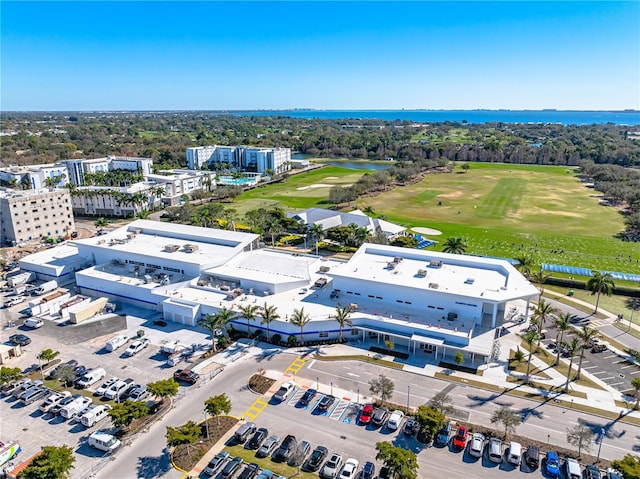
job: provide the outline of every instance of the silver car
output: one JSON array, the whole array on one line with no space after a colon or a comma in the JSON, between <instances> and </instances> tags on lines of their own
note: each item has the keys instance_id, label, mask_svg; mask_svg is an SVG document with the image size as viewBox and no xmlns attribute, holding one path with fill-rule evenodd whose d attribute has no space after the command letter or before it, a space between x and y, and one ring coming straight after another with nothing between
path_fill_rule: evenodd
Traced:
<instances>
[{"instance_id":1,"label":"silver car","mask_svg":"<svg viewBox=\"0 0 640 479\"><path fill-rule=\"evenodd\" d=\"M485 440L485 436L479 433L474 433L472 436L471 441L469 441L469 454L474 457L482 457L484 448Z\"/></svg>"}]
</instances>

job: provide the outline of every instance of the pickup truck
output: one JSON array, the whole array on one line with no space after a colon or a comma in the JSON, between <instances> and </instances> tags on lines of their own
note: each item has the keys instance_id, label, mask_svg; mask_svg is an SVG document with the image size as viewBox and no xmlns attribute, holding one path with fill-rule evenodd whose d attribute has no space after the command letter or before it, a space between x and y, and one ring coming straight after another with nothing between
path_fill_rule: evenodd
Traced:
<instances>
[{"instance_id":1,"label":"pickup truck","mask_svg":"<svg viewBox=\"0 0 640 479\"><path fill-rule=\"evenodd\" d=\"M133 356L144 349L150 344L150 340L146 338L133 341L125 351L124 355L129 357Z\"/></svg>"},{"instance_id":2,"label":"pickup truck","mask_svg":"<svg viewBox=\"0 0 640 479\"><path fill-rule=\"evenodd\" d=\"M66 397L70 397L71 393L67 391L60 392L56 392L52 394L40 405L38 409L44 414L48 413L58 404Z\"/></svg>"},{"instance_id":3,"label":"pickup truck","mask_svg":"<svg viewBox=\"0 0 640 479\"><path fill-rule=\"evenodd\" d=\"M285 401L294 390L296 386L290 382L284 382L281 386L279 390L272 396L275 401L281 402Z\"/></svg>"}]
</instances>

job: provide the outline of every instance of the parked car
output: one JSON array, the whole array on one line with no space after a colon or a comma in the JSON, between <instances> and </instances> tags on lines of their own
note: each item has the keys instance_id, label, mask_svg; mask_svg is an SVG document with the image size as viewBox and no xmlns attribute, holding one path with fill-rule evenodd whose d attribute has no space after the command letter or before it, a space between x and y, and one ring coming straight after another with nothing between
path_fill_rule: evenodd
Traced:
<instances>
[{"instance_id":1,"label":"parked car","mask_svg":"<svg viewBox=\"0 0 640 479\"><path fill-rule=\"evenodd\" d=\"M243 424L235 431L233 439L238 444L243 444L248 438L252 434L257 430L255 423L251 422L247 422Z\"/></svg>"},{"instance_id":2,"label":"parked car","mask_svg":"<svg viewBox=\"0 0 640 479\"><path fill-rule=\"evenodd\" d=\"M365 404L358 418L358 422L361 424L365 425L370 423L372 418L374 409L374 405L369 403L370 404Z\"/></svg>"},{"instance_id":3,"label":"parked car","mask_svg":"<svg viewBox=\"0 0 640 479\"><path fill-rule=\"evenodd\" d=\"M452 442L453 448L461 450L466 447L466 443L468 436L468 429L464 426L459 426L455 435Z\"/></svg>"},{"instance_id":4,"label":"parked car","mask_svg":"<svg viewBox=\"0 0 640 479\"><path fill-rule=\"evenodd\" d=\"M364 463L361 473L360 479L374 479L375 475L375 464L369 461Z\"/></svg>"},{"instance_id":5,"label":"parked car","mask_svg":"<svg viewBox=\"0 0 640 479\"><path fill-rule=\"evenodd\" d=\"M138 385L133 388L133 390L129 392L127 398L133 401L142 401L146 399L149 395L146 385Z\"/></svg>"},{"instance_id":6,"label":"parked car","mask_svg":"<svg viewBox=\"0 0 640 479\"><path fill-rule=\"evenodd\" d=\"M575 459L567 457L564 462L566 475L567 479L582 479L582 471L579 463Z\"/></svg>"},{"instance_id":7,"label":"parked car","mask_svg":"<svg viewBox=\"0 0 640 479\"><path fill-rule=\"evenodd\" d=\"M37 329L45 325L42 319L36 318L29 318L25 320L24 319L23 325L32 329Z\"/></svg>"},{"instance_id":8,"label":"parked car","mask_svg":"<svg viewBox=\"0 0 640 479\"><path fill-rule=\"evenodd\" d=\"M80 394L76 394L72 396L68 396L64 398L50 409L49 411L51 414L56 415L65 407L81 396Z\"/></svg>"},{"instance_id":9,"label":"parked car","mask_svg":"<svg viewBox=\"0 0 640 479\"><path fill-rule=\"evenodd\" d=\"M263 441L267 438L268 434L268 430L265 428L258 428L250 440L246 443L245 448L250 449L256 450L262 445Z\"/></svg>"},{"instance_id":10,"label":"parked car","mask_svg":"<svg viewBox=\"0 0 640 479\"><path fill-rule=\"evenodd\" d=\"M602 475L600 469L596 466L592 464L590 464L586 466L584 473L585 479L602 479Z\"/></svg>"},{"instance_id":11,"label":"parked car","mask_svg":"<svg viewBox=\"0 0 640 479\"><path fill-rule=\"evenodd\" d=\"M257 476L261 469L259 465L255 463L251 463L246 466L243 470L238 477L238 479L253 479Z\"/></svg>"},{"instance_id":12,"label":"parked car","mask_svg":"<svg viewBox=\"0 0 640 479\"><path fill-rule=\"evenodd\" d=\"M291 435L287 435L278 448L272 456L272 460L279 462L286 462L294 451L297 449L297 440L295 436Z\"/></svg>"},{"instance_id":13,"label":"parked car","mask_svg":"<svg viewBox=\"0 0 640 479\"><path fill-rule=\"evenodd\" d=\"M375 409L372 419L372 423L377 426L380 426L385 423L389 415L389 410L383 407L379 407Z\"/></svg>"},{"instance_id":14,"label":"parked car","mask_svg":"<svg viewBox=\"0 0 640 479\"><path fill-rule=\"evenodd\" d=\"M110 386L114 384L115 382L120 381L120 378L116 377L112 377L106 381L100 386L98 387L94 393L94 395L98 396L102 396Z\"/></svg>"},{"instance_id":15,"label":"parked car","mask_svg":"<svg viewBox=\"0 0 640 479\"><path fill-rule=\"evenodd\" d=\"M274 476L273 472L267 469L262 469L256 479L274 479L275 476Z\"/></svg>"},{"instance_id":16,"label":"parked car","mask_svg":"<svg viewBox=\"0 0 640 479\"><path fill-rule=\"evenodd\" d=\"M349 458L345 463L341 471L339 478L342 479L354 479L357 474L357 470L359 466L359 461L353 458Z\"/></svg>"},{"instance_id":17,"label":"parked car","mask_svg":"<svg viewBox=\"0 0 640 479\"><path fill-rule=\"evenodd\" d=\"M438 431L436 435L435 442L440 445L446 445L448 444L451 432L451 426L450 422L446 422Z\"/></svg>"},{"instance_id":18,"label":"parked car","mask_svg":"<svg viewBox=\"0 0 640 479\"><path fill-rule=\"evenodd\" d=\"M85 373L80 379L76 381L76 386L79 388L84 388L88 387L93 384L102 379L106 376L106 371L102 368L97 368L92 370Z\"/></svg>"},{"instance_id":19,"label":"parked car","mask_svg":"<svg viewBox=\"0 0 640 479\"><path fill-rule=\"evenodd\" d=\"M118 440L115 436L106 433L102 431L98 431L93 433L89 436L88 441L89 446L102 451L107 452L112 452L118 448L121 444L120 440Z\"/></svg>"},{"instance_id":20,"label":"parked car","mask_svg":"<svg viewBox=\"0 0 640 479\"><path fill-rule=\"evenodd\" d=\"M507 457L507 461L512 464L519 466L521 461L522 455L522 448L521 444L515 441L511 441L509 445Z\"/></svg>"},{"instance_id":21,"label":"parked car","mask_svg":"<svg viewBox=\"0 0 640 479\"><path fill-rule=\"evenodd\" d=\"M277 447L280 441L279 437L277 435L269 436L259 448L256 453L256 457L260 458L264 458L270 456Z\"/></svg>"},{"instance_id":22,"label":"parked car","mask_svg":"<svg viewBox=\"0 0 640 479\"><path fill-rule=\"evenodd\" d=\"M175 371L173 376L175 380L186 382L191 384L195 384L198 380L200 376L196 373L190 370L181 369L176 371Z\"/></svg>"},{"instance_id":23,"label":"parked car","mask_svg":"<svg viewBox=\"0 0 640 479\"><path fill-rule=\"evenodd\" d=\"M301 465L304 461L306 457L309 453L311 449L311 444L307 441L304 440L299 443L297 448L290 456L288 460L288 465L293 467L297 467Z\"/></svg>"},{"instance_id":24,"label":"parked car","mask_svg":"<svg viewBox=\"0 0 640 479\"><path fill-rule=\"evenodd\" d=\"M540 459L539 458L540 455L538 447L534 445L529 445L525 453L524 458L526 464L531 468L538 468Z\"/></svg>"},{"instance_id":25,"label":"parked car","mask_svg":"<svg viewBox=\"0 0 640 479\"><path fill-rule=\"evenodd\" d=\"M78 361L74 360L70 360L65 363L59 365L50 372L48 376L49 379L54 379L59 378L61 371L67 368L75 369L78 365Z\"/></svg>"},{"instance_id":26,"label":"parked car","mask_svg":"<svg viewBox=\"0 0 640 479\"><path fill-rule=\"evenodd\" d=\"M333 395L325 395L319 402L317 406L317 407L319 411L328 411L328 409L332 406L336 399Z\"/></svg>"},{"instance_id":27,"label":"parked car","mask_svg":"<svg viewBox=\"0 0 640 479\"><path fill-rule=\"evenodd\" d=\"M290 382L284 382L279 389L273 396L273 399L278 402L282 402L286 400L289 396L295 389L295 385Z\"/></svg>"},{"instance_id":28,"label":"parked car","mask_svg":"<svg viewBox=\"0 0 640 479\"><path fill-rule=\"evenodd\" d=\"M150 340L146 338L142 338L134 341L130 344L128 348L124 351L124 355L129 357L133 356L138 353L144 349L150 344Z\"/></svg>"},{"instance_id":29,"label":"parked car","mask_svg":"<svg viewBox=\"0 0 640 479\"><path fill-rule=\"evenodd\" d=\"M49 395L51 391L45 386L41 386L39 387L30 389L30 390L23 394L20 398L22 404L27 405L31 404L34 402L44 398Z\"/></svg>"},{"instance_id":30,"label":"parked car","mask_svg":"<svg viewBox=\"0 0 640 479\"><path fill-rule=\"evenodd\" d=\"M420 428L420 427L419 423L415 419L411 417L407 417L403 429L403 433L407 435L412 436L418 432Z\"/></svg>"},{"instance_id":31,"label":"parked car","mask_svg":"<svg viewBox=\"0 0 640 479\"><path fill-rule=\"evenodd\" d=\"M469 454L474 457L482 457L484 448L485 440L485 436L480 433L474 433L471 439L469 449Z\"/></svg>"},{"instance_id":32,"label":"parked car","mask_svg":"<svg viewBox=\"0 0 640 479\"><path fill-rule=\"evenodd\" d=\"M9 341L13 343L21 346L25 346L31 343L31 339L25 335L23 334L14 334L9 337Z\"/></svg>"},{"instance_id":33,"label":"parked car","mask_svg":"<svg viewBox=\"0 0 640 479\"><path fill-rule=\"evenodd\" d=\"M501 463L503 459L502 442L499 438L491 437L489 440L488 453L488 457L491 462L497 463Z\"/></svg>"},{"instance_id":34,"label":"parked car","mask_svg":"<svg viewBox=\"0 0 640 479\"><path fill-rule=\"evenodd\" d=\"M317 446L303 465L303 470L313 472L317 471L328 454L328 449L323 446Z\"/></svg>"},{"instance_id":35,"label":"parked car","mask_svg":"<svg viewBox=\"0 0 640 479\"><path fill-rule=\"evenodd\" d=\"M15 399L19 399L21 395L33 388L39 387L43 385L43 382L39 380L32 381L26 381L19 387L14 390L11 395Z\"/></svg>"},{"instance_id":36,"label":"parked car","mask_svg":"<svg viewBox=\"0 0 640 479\"><path fill-rule=\"evenodd\" d=\"M230 461L226 463L220 475L221 478L225 479L229 479L234 476L243 463L242 458L238 457L233 457Z\"/></svg>"},{"instance_id":37,"label":"parked car","mask_svg":"<svg viewBox=\"0 0 640 479\"><path fill-rule=\"evenodd\" d=\"M206 474L210 476L215 475L216 471L220 469L225 462L229 456L229 453L222 451L217 454L210 460L208 464L203 471Z\"/></svg>"},{"instance_id":38,"label":"parked car","mask_svg":"<svg viewBox=\"0 0 640 479\"><path fill-rule=\"evenodd\" d=\"M299 404L302 406L306 406L314 399L317 394L317 393L316 389L307 389L301 398L300 397Z\"/></svg>"},{"instance_id":39,"label":"parked car","mask_svg":"<svg viewBox=\"0 0 640 479\"><path fill-rule=\"evenodd\" d=\"M8 396L12 394L16 390L20 388L25 382L29 382L31 379L24 378L22 379L15 380L5 384L0 388L0 393L4 396Z\"/></svg>"},{"instance_id":40,"label":"parked car","mask_svg":"<svg viewBox=\"0 0 640 479\"><path fill-rule=\"evenodd\" d=\"M623 477L620 472L612 468L608 468L606 471L605 475L605 479L623 479Z\"/></svg>"},{"instance_id":41,"label":"parked car","mask_svg":"<svg viewBox=\"0 0 640 479\"><path fill-rule=\"evenodd\" d=\"M391 430L397 430L399 427L404 417L404 413L403 412L399 410L395 410L389 417L386 424L387 428Z\"/></svg>"},{"instance_id":42,"label":"parked car","mask_svg":"<svg viewBox=\"0 0 640 479\"><path fill-rule=\"evenodd\" d=\"M118 381L111 385L105 392L103 397L108 400L117 399L119 400L123 394L133 383L132 379L129 378L125 380Z\"/></svg>"},{"instance_id":43,"label":"parked car","mask_svg":"<svg viewBox=\"0 0 640 479\"><path fill-rule=\"evenodd\" d=\"M341 465L342 465L342 456L337 453L333 453L321 469L319 474L320 478L325 479L334 479L337 475Z\"/></svg>"},{"instance_id":44,"label":"parked car","mask_svg":"<svg viewBox=\"0 0 640 479\"><path fill-rule=\"evenodd\" d=\"M49 413L59 402L66 397L72 396L67 390L62 392L54 392L47 397L44 402L39 405L38 410L45 414Z\"/></svg>"},{"instance_id":45,"label":"parked car","mask_svg":"<svg viewBox=\"0 0 640 479\"><path fill-rule=\"evenodd\" d=\"M548 451L545 458L544 465L544 470L548 476L555 478L559 477L560 473L560 466L558 454L554 451Z\"/></svg>"}]
</instances>

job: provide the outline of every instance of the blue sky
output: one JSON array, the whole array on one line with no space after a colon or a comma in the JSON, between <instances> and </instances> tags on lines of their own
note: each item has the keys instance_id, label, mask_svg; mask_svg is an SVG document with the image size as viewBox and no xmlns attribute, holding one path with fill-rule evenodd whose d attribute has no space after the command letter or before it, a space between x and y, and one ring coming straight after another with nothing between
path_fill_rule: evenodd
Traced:
<instances>
[{"instance_id":1,"label":"blue sky","mask_svg":"<svg viewBox=\"0 0 640 479\"><path fill-rule=\"evenodd\" d=\"M640 2L405 2L153 2L56 2L1 1L1 110L275 109L298 108L337 109L549 109L640 109Z\"/></svg>"}]
</instances>

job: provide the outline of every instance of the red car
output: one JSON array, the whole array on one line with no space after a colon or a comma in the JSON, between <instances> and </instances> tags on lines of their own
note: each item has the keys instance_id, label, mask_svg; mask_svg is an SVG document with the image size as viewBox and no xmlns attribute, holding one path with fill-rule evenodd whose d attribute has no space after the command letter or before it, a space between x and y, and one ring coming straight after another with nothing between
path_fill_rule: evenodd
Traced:
<instances>
[{"instance_id":1,"label":"red car","mask_svg":"<svg viewBox=\"0 0 640 479\"><path fill-rule=\"evenodd\" d=\"M456 434L453 439L453 447L459 449L463 449L465 448L468 435L468 429L463 426L459 426L457 430Z\"/></svg>"},{"instance_id":2,"label":"red car","mask_svg":"<svg viewBox=\"0 0 640 479\"><path fill-rule=\"evenodd\" d=\"M372 404L366 404L363 408L360 414L358 419L361 425L362 424L366 424L370 423L374 410L374 405Z\"/></svg>"}]
</instances>

